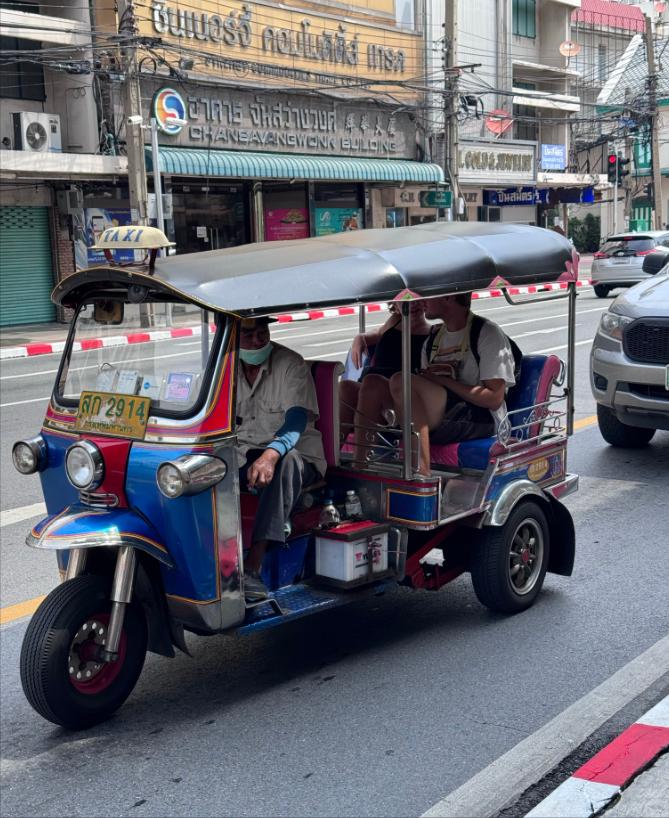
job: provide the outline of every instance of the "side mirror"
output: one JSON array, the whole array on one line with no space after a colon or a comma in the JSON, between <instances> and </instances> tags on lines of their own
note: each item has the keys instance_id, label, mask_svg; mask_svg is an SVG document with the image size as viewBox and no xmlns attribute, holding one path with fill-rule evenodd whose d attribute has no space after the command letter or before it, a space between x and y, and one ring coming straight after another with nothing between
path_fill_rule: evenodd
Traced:
<instances>
[{"instance_id":1,"label":"side mirror","mask_svg":"<svg viewBox=\"0 0 669 818\"><path fill-rule=\"evenodd\" d=\"M123 301L108 300L104 301L95 302L94 309L94 321L97 323L115 325L123 323L124 314L124 305Z\"/></svg>"},{"instance_id":2,"label":"side mirror","mask_svg":"<svg viewBox=\"0 0 669 818\"><path fill-rule=\"evenodd\" d=\"M669 262L669 252L657 250L645 256L642 267L642 271L647 274L654 275L660 272L665 265Z\"/></svg>"}]
</instances>

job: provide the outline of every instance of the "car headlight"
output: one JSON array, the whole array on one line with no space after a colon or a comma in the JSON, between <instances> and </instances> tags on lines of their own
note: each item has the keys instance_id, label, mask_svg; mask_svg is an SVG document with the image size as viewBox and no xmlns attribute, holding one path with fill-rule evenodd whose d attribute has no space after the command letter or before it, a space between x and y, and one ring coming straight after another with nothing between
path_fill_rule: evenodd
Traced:
<instances>
[{"instance_id":1,"label":"car headlight","mask_svg":"<svg viewBox=\"0 0 669 818\"><path fill-rule=\"evenodd\" d=\"M160 465L156 478L159 489L167 498L176 498L183 495L192 495L209 488L224 478L227 472L227 464L219 458L207 455L185 455L173 461L169 461Z\"/></svg>"},{"instance_id":2,"label":"car headlight","mask_svg":"<svg viewBox=\"0 0 669 818\"><path fill-rule=\"evenodd\" d=\"M46 443L40 434L33 438L25 440L18 441L13 445L12 452L12 460L15 468L22 474L28 475L33 473L42 468L46 461Z\"/></svg>"},{"instance_id":3,"label":"car headlight","mask_svg":"<svg viewBox=\"0 0 669 818\"><path fill-rule=\"evenodd\" d=\"M100 486L104 478L104 462L99 448L88 441L80 441L68 449L65 458L65 467L67 478L75 488L92 490Z\"/></svg>"},{"instance_id":4,"label":"car headlight","mask_svg":"<svg viewBox=\"0 0 669 818\"><path fill-rule=\"evenodd\" d=\"M600 322L599 331L604 335L621 341L624 327L631 323L634 319L611 312L607 312L602 315Z\"/></svg>"}]
</instances>

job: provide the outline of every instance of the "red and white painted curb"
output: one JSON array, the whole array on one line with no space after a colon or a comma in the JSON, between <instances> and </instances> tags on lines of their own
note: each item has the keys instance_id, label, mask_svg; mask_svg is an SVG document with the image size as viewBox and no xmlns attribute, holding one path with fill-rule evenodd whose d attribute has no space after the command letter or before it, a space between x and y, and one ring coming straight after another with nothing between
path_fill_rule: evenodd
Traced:
<instances>
[{"instance_id":1,"label":"red and white painted curb","mask_svg":"<svg viewBox=\"0 0 669 818\"><path fill-rule=\"evenodd\" d=\"M194 336L200 336L201 332L200 326L161 330L156 330L75 342L73 347L74 351L82 351L108 347ZM0 360L61 352L66 345L65 341L44 343L38 342L0 349ZM298 321L357 315L360 309L354 306L328 309L303 311L289 314L277 315L278 323L288 323ZM513 296L517 295L534 294L540 292L566 289L568 285L564 282L508 288L508 293ZM472 293L473 299L483 299L493 297L500 297L504 294L501 289L491 289ZM387 303L367 304L367 313L379 312L387 308ZM588 286L592 283L588 280L578 280L577 287Z\"/></svg>"},{"instance_id":2,"label":"red and white painted curb","mask_svg":"<svg viewBox=\"0 0 669 818\"><path fill-rule=\"evenodd\" d=\"M604 808L641 772L669 747L669 695L586 763L527 814L525 818L554 818L559 815L571 818L589 818Z\"/></svg>"}]
</instances>

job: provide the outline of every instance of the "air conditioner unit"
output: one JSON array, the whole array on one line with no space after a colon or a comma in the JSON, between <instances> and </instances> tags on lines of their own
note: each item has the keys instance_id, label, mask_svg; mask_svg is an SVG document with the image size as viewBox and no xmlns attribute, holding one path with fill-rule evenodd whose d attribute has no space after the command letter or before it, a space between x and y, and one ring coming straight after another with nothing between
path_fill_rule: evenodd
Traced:
<instances>
[{"instance_id":1,"label":"air conditioner unit","mask_svg":"<svg viewBox=\"0 0 669 818\"><path fill-rule=\"evenodd\" d=\"M82 188L70 187L70 189L57 191L57 204L59 212L65 215L71 215L75 212L84 208L84 200Z\"/></svg>"},{"instance_id":2,"label":"air conditioner unit","mask_svg":"<svg viewBox=\"0 0 669 818\"><path fill-rule=\"evenodd\" d=\"M61 152L61 138L60 119L59 115L36 112L14 112L12 116L14 129L14 149L35 152Z\"/></svg>"}]
</instances>

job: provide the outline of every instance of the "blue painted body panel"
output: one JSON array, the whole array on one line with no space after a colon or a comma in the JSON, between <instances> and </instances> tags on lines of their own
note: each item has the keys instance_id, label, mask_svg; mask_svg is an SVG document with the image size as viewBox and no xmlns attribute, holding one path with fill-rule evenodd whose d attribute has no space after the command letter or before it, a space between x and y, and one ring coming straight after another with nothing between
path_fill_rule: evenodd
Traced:
<instances>
[{"instance_id":1,"label":"blue painted body panel","mask_svg":"<svg viewBox=\"0 0 669 818\"><path fill-rule=\"evenodd\" d=\"M177 448L144 443L139 446L134 444L129 454L126 482L126 493L129 505L137 510L152 523L174 562L175 568L171 570L161 566L166 593L198 601L215 600L218 595L217 561L213 504L213 489L191 496L184 496L173 499L166 498L159 490L156 481L157 468L164 462L192 452L191 447Z\"/></svg>"},{"instance_id":2,"label":"blue painted body panel","mask_svg":"<svg viewBox=\"0 0 669 818\"><path fill-rule=\"evenodd\" d=\"M284 546L279 545L269 550L264 559L260 576L271 591L291 585L302 578L309 546L312 539L309 534L289 540Z\"/></svg>"},{"instance_id":3,"label":"blue painted body panel","mask_svg":"<svg viewBox=\"0 0 669 818\"><path fill-rule=\"evenodd\" d=\"M430 495L412 494L405 491L388 488L387 493L388 500L387 511L387 517L396 521L404 521L412 523L432 523L438 519L438 498L436 494Z\"/></svg>"},{"instance_id":4,"label":"blue painted body panel","mask_svg":"<svg viewBox=\"0 0 669 818\"><path fill-rule=\"evenodd\" d=\"M79 497L78 491L71 485L66 476L64 463L66 450L75 442L75 438L57 435L43 430L41 433L47 445L47 465L39 474L42 489L48 514L52 515L60 513L67 506L78 503Z\"/></svg>"}]
</instances>

